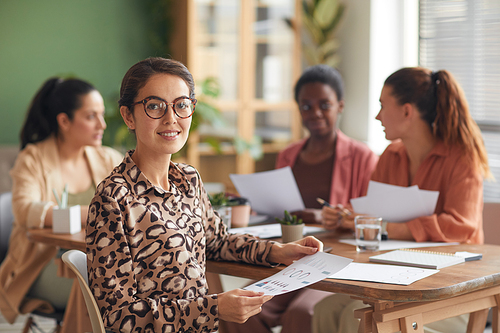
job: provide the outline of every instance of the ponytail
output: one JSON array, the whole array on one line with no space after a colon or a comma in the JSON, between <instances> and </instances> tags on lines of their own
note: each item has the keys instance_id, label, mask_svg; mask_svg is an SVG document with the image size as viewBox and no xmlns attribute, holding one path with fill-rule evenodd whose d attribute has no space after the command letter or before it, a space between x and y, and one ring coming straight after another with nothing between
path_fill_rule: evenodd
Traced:
<instances>
[{"instance_id":1,"label":"ponytail","mask_svg":"<svg viewBox=\"0 0 500 333\"><path fill-rule=\"evenodd\" d=\"M53 134L58 135L58 128L57 115L60 113L66 113L71 121L74 115L74 111L81 107L81 97L96 89L87 82L77 79L71 79L65 80L55 77L47 80L42 86L36 94L31 103L27 113L26 118L20 133L21 149L25 148L27 144L39 142L44 140Z\"/></svg>"},{"instance_id":2,"label":"ponytail","mask_svg":"<svg viewBox=\"0 0 500 333\"><path fill-rule=\"evenodd\" d=\"M433 131L435 136L443 141L447 145L452 145L457 144L463 148L464 152L476 168L482 172L483 176L488 179L492 179L493 177L489 168L487 154L479 127L472 117L469 110L469 106L462 89L451 73L445 70L441 70L436 73L436 117L434 122Z\"/></svg>"},{"instance_id":3,"label":"ponytail","mask_svg":"<svg viewBox=\"0 0 500 333\"><path fill-rule=\"evenodd\" d=\"M435 72L422 68L416 67L414 68L403 68L390 75L385 81L385 85L391 86L394 95L400 105L407 103L414 104L417 108L422 119L427 122L434 136L448 146L457 145L462 148L465 158L469 159L472 165L488 179L494 178L489 168L487 154L479 127L473 119L469 111L469 107L463 91L450 72L443 70Z\"/></svg>"}]
</instances>

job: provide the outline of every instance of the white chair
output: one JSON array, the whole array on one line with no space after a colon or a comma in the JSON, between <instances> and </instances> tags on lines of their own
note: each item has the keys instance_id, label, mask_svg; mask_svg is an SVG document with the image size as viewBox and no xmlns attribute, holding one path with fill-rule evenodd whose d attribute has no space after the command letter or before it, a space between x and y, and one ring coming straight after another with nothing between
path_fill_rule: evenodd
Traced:
<instances>
[{"instance_id":1,"label":"white chair","mask_svg":"<svg viewBox=\"0 0 500 333\"><path fill-rule=\"evenodd\" d=\"M94 333L104 333L106 332L99 309L95 299L88 285L87 266L87 258L84 252L77 250L69 250L62 255L62 261L76 274L84 298L91 322L92 328Z\"/></svg>"},{"instance_id":2,"label":"white chair","mask_svg":"<svg viewBox=\"0 0 500 333\"><path fill-rule=\"evenodd\" d=\"M0 263L2 262L6 255L8 249L10 236L14 219L12 208L12 192L5 192L0 194Z\"/></svg>"}]
</instances>

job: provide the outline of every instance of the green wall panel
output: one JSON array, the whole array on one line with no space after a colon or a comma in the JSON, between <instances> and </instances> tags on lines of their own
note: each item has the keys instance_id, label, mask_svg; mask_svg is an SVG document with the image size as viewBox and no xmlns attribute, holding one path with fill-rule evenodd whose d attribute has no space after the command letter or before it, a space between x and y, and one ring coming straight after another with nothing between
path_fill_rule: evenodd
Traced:
<instances>
[{"instance_id":1,"label":"green wall panel","mask_svg":"<svg viewBox=\"0 0 500 333\"><path fill-rule=\"evenodd\" d=\"M18 136L29 102L36 91L47 78L57 75L72 75L86 80L93 84L102 94L107 103L108 110L116 106L116 98L122 77L130 66L140 60L153 55L148 37L148 12L141 0L89 0L81 1L59 0L0 0L0 145L19 144Z\"/></svg>"}]
</instances>

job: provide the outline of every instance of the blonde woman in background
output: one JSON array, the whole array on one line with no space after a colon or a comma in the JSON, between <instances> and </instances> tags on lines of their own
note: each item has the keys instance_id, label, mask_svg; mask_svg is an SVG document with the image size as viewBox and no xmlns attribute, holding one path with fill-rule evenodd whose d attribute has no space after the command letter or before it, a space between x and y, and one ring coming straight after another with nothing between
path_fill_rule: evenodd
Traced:
<instances>
[{"instance_id":1,"label":"blonde woman in background","mask_svg":"<svg viewBox=\"0 0 500 333\"><path fill-rule=\"evenodd\" d=\"M0 266L0 310L9 323L13 323L18 315L41 309L50 312L54 310L65 311L73 280L57 276L57 262L60 255L58 247L29 241L27 234L28 229L51 228L53 211L57 204L53 189L60 195L67 184L69 205L81 205L81 224L85 225L88 207L98 183L112 171L113 167L121 161L122 155L111 148L101 146L101 141L106 125L104 118L104 103L100 93L90 83L77 79L63 79L55 77L46 81L37 93L30 106L21 133L21 150L10 173L13 180L12 199L14 219L7 256ZM83 299L79 296L80 309L84 310L63 323L66 332L82 332L92 330Z\"/></svg>"}]
</instances>

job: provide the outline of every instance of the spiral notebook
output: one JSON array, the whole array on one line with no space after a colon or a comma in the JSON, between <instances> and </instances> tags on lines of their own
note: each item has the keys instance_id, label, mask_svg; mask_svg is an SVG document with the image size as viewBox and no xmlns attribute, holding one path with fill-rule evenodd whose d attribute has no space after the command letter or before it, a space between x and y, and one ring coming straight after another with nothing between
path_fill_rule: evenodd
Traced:
<instances>
[{"instance_id":1,"label":"spiral notebook","mask_svg":"<svg viewBox=\"0 0 500 333\"><path fill-rule=\"evenodd\" d=\"M447 253L435 252L411 249L400 249L378 255L372 256L368 259L371 262L393 264L416 267L434 269L439 269L461 263L465 261L464 257L458 256L452 253Z\"/></svg>"}]
</instances>

